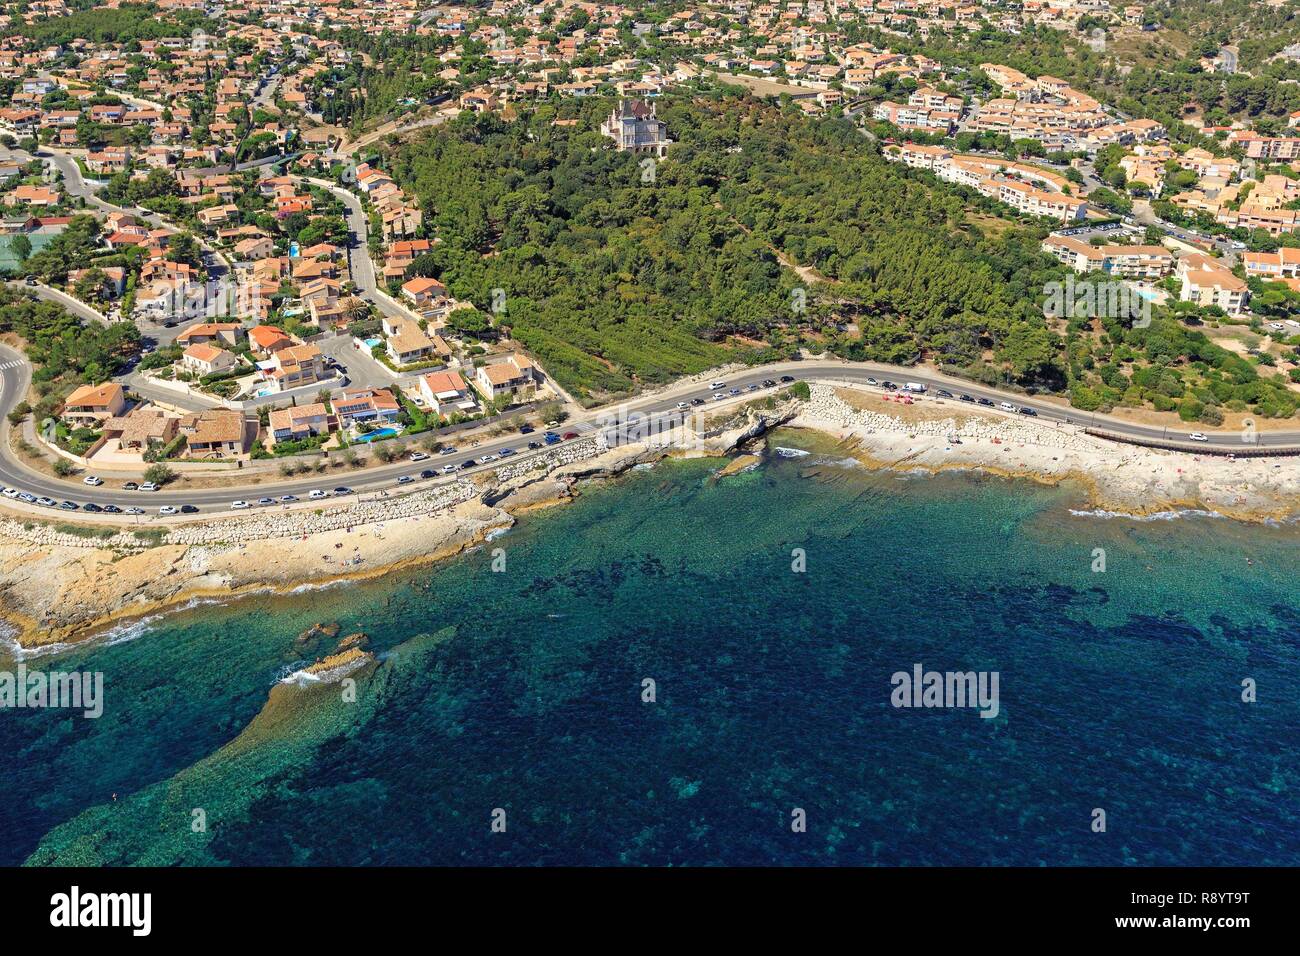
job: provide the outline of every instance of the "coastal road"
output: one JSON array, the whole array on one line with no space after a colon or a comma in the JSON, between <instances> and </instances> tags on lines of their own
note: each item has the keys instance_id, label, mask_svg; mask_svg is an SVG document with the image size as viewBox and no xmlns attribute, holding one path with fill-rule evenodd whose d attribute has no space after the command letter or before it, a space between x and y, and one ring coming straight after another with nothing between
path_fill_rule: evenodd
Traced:
<instances>
[{"instance_id":1,"label":"coastal road","mask_svg":"<svg viewBox=\"0 0 1300 956\"><path fill-rule=\"evenodd\" d=\"M996 403L1004 401L1037 410L1036 423L1075 427L1094 426L1118 434L1150 440L1184 441L1187 453L1204 452L1208 446L1221 450L1286 447L1300 449L1300 431L1260 432L1256 445L1247 444L1240 433L1210 433L1208 443L1191 442L1185 433L1080 412L1045 401L974 385L932 372L874 364L816 361L780 363L718 377L741 394L715 402L704 384L681 384L657 394L593 410L555 430L588 435L607 425L609 419L619 416L643 416L650 431L666 430L686 416L766 394L762 381L790 374L804 380L871 385L871 380L924 383L932 390L927 401L933 401L938 388ZM538 436L511 434L416 463L406 459L358 471L336 470L307 477L276 480L260 485L232 485L213 489L146 493L123 491L117 479L96 488L39 474L14 458L7 447L0 447L0 484L60 500L143 507L154 515L160 505L193 504L205 512L228 512L232 500L291 494L304 498L313 488L327 490L345 484L360 492L396 490L399 476L417 476L422 470L454 464L461 475L464 462L512 448L517 461L548 450L527 450L527 441ZM0 374L4 378L0 396L0 413L5 413L25 394L28 369L18 353L0 345ZM677 404L703 398L706 404L681 411ZM502 461L476 466L466 472L498 467ZM35 508L61 516L58 510ZM955 398L948 403L967 405Z\"/></svg>"}]
</instances>

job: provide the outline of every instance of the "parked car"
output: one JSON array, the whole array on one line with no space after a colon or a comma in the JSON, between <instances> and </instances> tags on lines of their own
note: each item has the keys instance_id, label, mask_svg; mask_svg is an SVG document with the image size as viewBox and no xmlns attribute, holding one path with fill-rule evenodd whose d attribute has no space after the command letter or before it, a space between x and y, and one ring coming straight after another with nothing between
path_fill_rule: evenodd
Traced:
<instances>
[{"instance_id":1,"label":"parked car","mask_svg":"<svg viewBox=\"0 0 1300 956\"><path fill-rule=\"evenodd\" d=\"M171 516L179 513L176 507L168 505L169 506L161 506L158 511L158 514L162 516Z\"/></svg>"},{"instance_id":2,"label":"parked car","mask_svg":"<svg viewBox=\"0 0 1300 956\"><path fill-rule=\"evenodd\" d=\"M5 497L12 499L17 499L20 494L20 490L13 488L5 488L1 493Z\"/></svg>"},{"instance_id":3,"label":"parked car","mask_svg":"<svg viewBox=\"0 0 1300 956\"><path fill-rule=\"evenodd\" d=\"M36 503L45 507L54 507L58 504L54 499L47 496L43 496L36 498Z\"/></svg>"},{"instance_id":4,"label":"parked car","mask_svg":"<svg viewBox=\"0 0 1300 956\"><path fill-rule=\"evenodd\" d=\"M92 513L100 513L104 511L104 508L95 503L86 503L82 508L84 511Z\"/></svg>"},{"instance_id":5,"label":"parked car","mask_svg":"<svg viewBox=\"0 0 1300 956\"><path fill-rule=\"evenodd\" d=\"M300 500L297 496L291 494L288 494L280 496L279 501L286 504L296 502Z\"/></svg>"},{"instance_id":6,"label":"parked car","mask_svg":"<svg viewBox=\"0 0 1300 956\"><path fill-rule=\"evenodd\" d=\"M461 463L460 468L462 470L467 470L474 467L476 463L472 458Z\"/></svg>"},{"instance_id":7,"label":"parked car","mask_svg":"<svg viewBox=\"0 0 1300 956\"><path fill-rule=\"evenodd\" d=\"M523 424L519 429L519 433L523 435L530 434L534 432L535 428L528 424Z\"/></svg>"},{"instance_id":8,"label":"parked car","mask_svg":"<svg viewBox=\"0 0 1300 956\"><path fill-rule=\"evenodd\" d=\"M408 459L413 462L418 462L423 461L429 458L429 455L425 453L417 451L410 454Z\"/></svg>"},{"instance_id":9,"label":"parked car","mask_svg":"<svg viewBox=\"0 0 1300 956\"><path fill-rule=\"evenodd\" d=\"M448 455L452 454L456 452L456 447L451 445L445 445L439 450L439 454L444 455Z\"/></svg>"},{"instance_id":10,"label":"parked car","mask_svg":"<svg viewBox=\"0 0 1300 956\"><path fill-rule=\"evenodd\" d=\"M133 491L138 490L139 487L137 483L133 481L127 481L123 486L124 490Z\"/></svg>"},{"instance_id":11,"label":"parked car","mask_svg":"<svg viewBox=\"0 0 1300 956\"><path fill-rule=\"evenodd\" d=\"M124 513L130 515L141 515L145 513L144 509L134 506L126 508Z\"/></svg>"},{"instance_id":12,"label":"parked car","mask_svg":"<svg viewBox=\"0 0 1300 956\"><path fill-rule=\"evenodd\" d=\"M236 500L231 502L230 508L233 510L239 510L248 509L250 506L248 501L244 500Z\"/></svg>"},{"instance_id":13,"label":"parked car","mask_svg":"<svg viewBox=\"0 0 1300 956\"><path fill-rule=\"evenodd\" d=\"M795 382L795 377L788 375L784 375L780 377L780 382L784 384L789 384Z\"/></svg>"},{"instance_id":14,"label":"parked car","mask_svg":"<svg viewBox=\"0 0 1300 956\"><path fill-rule=\"evenodd\" d=\"M333 496L345 496L354 493L350 487L346 486L340 486L333 489Z\"/></svg>"},{"instance_id":15,"label":"parked car","mask_svg":"<svg viewBox=\"0 0 1300 956\"><path fill-rule=\"evenodd\" d=\"M424 479L430 479L436 477L437 472L432 469L426 469L420 472L419 478ZM445 466L453 469L454 470L455 466Z\"/></svg>"},{"instance_id":16,"label":"parked car","mask_svg":"<svg viewBox=\"0 0 1300 956\"><path fill-rule=\"evenodd\" d=\"M70 511L74 511L78 510L80 506L76 503L71 501L66 500L62 502L58 506L61 510Z\"/></svg>"},{"instance_id":17,"label":"parked car","mask_svg":"<svg viewBox=\"0 0 1300 956\"><path fill-rule=\"evenodd\" d=\"M704 405L705 403L704 399L697 397L690 400L690 404L693 406L697 406Z\"/></svg>"},{"instance_id":18,"label":"parked car","mask_svg":"<svg viewBox=\"0 0 1300 956\"><path fill-rule=\"evenodd\" d=\"M109 504L102 507L103 512L113 514L119 514L123 513L123 509L115 505Z\"/></svg>"},{"instance_id":19,"label":"parked car","mask_svg":"<svg viewBox=\"0 0 1300 956\"><path fill-rule=\"evenodd\" d=\"M83 484L93 487L96 487L103 484L103 480L96 476L88 476L83 479Z\"/></svg>"},{"instance_id":20,"label":"parked car","mask_svg":"<svg viewBox=\"0 0 1300 956\"><path fill-rule=\"evenodd\" d=\"M322 499L327 497L327 493L321 489L314 489L309 492L308 499Z\"/></svg>"},{"instance_id":21,"label":"parked car","mask_svg":"<svg viewBox=\"0 0 1300 956\"><path fill-rule=\"evenodd\" d=\"M498 453L498 457L506 457L511 456L516 454L515 450L509 447L500 449Z\"/></svg>"},{"instance_id":22,"label":"parked car","mask_svg":"<svg viewBox=\"0 0 1300 956\"><path fill-rule=\"evenodd\" d=\"M1033 408L1027 407L1020 407L1019 412L1023 415L1034 417L1036 417L1038 413Z\"/></svg>"},{"instance_id":23,"label":"parked car","mask_svg":"<svg viewBox=\"0 0 1300 956\"><path fill-rule=\"evenodd\" d=\"M456 470L456 466L450 463L443 466L441 470L445 474L453 474Z\"/></svg>"},{"instance_id":24,"label":"parked car","mask_svg":"<svg viewBox=\"0 0 1300 956\"><path fill-rule=\"evenodd\" d=\"M257 504L260 506L266 506L275 504L275 499L270 497L263 497L258 499Z\"/></svg>"},{"instance_id":25,"label":"parked car","mask_svg":"<svg viewBox=\"0 0 1300 956\"><path fill-rule=\"evenodd\" d=\"M153 482L146 482L139 485L137 490L144 492L154 492L159 490L159 486Z\"/></svg>"},{"instance_id":26,"label":"parked car","mask_svg":"<svg viewBox=\"0 0 1300 956\"><path fill-rule=\"evenodd\" d=\"M413 476L409 475L402 475L397 478L397 484L402 485L410 483L415 480Z\"/></svg>"},{"instance_id":27,"label":"parked car","mask_svg":"<svg viewBox=\"0 0 1300 956\"><path fill-rule=\"evenodd\" d=\"M180 509L182 513L189 514L198 513L200 509L198 507L191 504L183 504Z\"/></svg>"},{"instance_id":28,"label":"parked car","mask_svg":"<svg viewBox=\"0 0 1300 956\"><path fill-rule=\"evenodd\" d=\"M575 432L566 432L562 437L563 440L570 440L578 438L578 434Z\"/></svg>"},{"instance_id":29,"label":"parked car","mask_svg":"<svg viewBox=\"0 0 1300 956\"><path fill-rule=\"evenodd\" d=\"M1189 434L1189 438L1193 441L1202 442L1208 442L1210 438L1202 433L1197 432Z\"/></svg>"},{"instance_id":30,"label":"parked car","mask_svg":"<svg viewBox=\"0 0 1300 956\"><path fill-rule=\"evenodd\" d=\"M494 455L484 455L478 459L478 464L486 464L497 460L497 457Z\"/></svg>"}]
</instances>

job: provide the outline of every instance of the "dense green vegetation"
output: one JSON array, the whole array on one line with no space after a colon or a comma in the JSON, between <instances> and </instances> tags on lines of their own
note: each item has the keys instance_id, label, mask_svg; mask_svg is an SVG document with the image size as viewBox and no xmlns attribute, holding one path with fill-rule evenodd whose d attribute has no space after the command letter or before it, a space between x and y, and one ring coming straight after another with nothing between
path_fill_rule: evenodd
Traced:
<instances>
[{"instance_id":1,"label":"dense green vegetation","mask_svg":"<svg viewBox=\"0 0 1300 956\"><path fill-rule=\"evenodd\" d=\"M0 285L0 333L13 333L22 338L26 354L34 365L33 384L42 399L35 410L38 418L46 417L55 403L79 384L103 382L122 369L129 360L139 353L140 332L130 323L120 323L105 327L97 324L85 325L59 305L32 299L19 290Z\"/></svg>"},{"instance_id":2,"label":"dense green vegetation","mask_svg":"<svg viewBox=\"0 0 1300 956\"><path fill-rule=\"evenodd\" d=\"M97 44L130 42L188 35L191 25L208 23L207 18L199 13L179 12L164 19L157 19L158 9L154 4L128 4L115 8L98 6L87 0L73 6L79 7L66 15L37 21L22 26L14 31L43 45L65 45L76 39L88 40Z\"/></svg>"},{"instance_id":3,"label":"dense green vegetation","mask_svg":"<svg viewBox=\"0 0 1300 956\"><path fill-rule=\"evenodd\" d=\"M636 157L614 153L594 130L610 101L559 106L578 126L556 126L557 107L545 105L515 121L465 116L396 150L385 160L394 177L421 199L428 224L442 240L418 268L478 307L476 337L510 334L535 353L560 384L589 401L731 360L763 361L809 350L904 364L928 361L985 382L1064 392L1081 408L1150 404L1209 421L1219 406L1289 416L1297 405L1282 376L1213 344L1194 324L1215 316L1183 307L1177 316L1158 308L1151 327L1137 330L1118 320L1046 320L1041 308L1045 284L1065 274L1039 247L1047 227L1008 222L973 194L885 161L850 122L749 100L701 97L661 101L659 111L678 143L653 169Z\"/></svg>"}]
</instances>

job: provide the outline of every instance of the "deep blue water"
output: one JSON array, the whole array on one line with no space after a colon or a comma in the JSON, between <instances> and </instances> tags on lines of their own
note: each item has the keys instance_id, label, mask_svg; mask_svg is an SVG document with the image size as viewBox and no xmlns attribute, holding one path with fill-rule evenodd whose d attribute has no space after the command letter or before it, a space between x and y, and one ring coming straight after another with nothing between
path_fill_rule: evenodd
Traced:
<instances>
[{"instance_id":1,"label":"deep blue water","mask_svg":"<svg viewBox=\"0 0 1300 956\"><path fill-rule=\"evenodd\" d=\"M8 759L0 811L0 862L308 864L1300 864L1300 612L1295 601L1300 533L1202 517L1148 522L1071 515L1072 491L971 476L915 478L819 464L815 455L715 481L716 460L665 464L586 491L579 503L530 516L512 532L450 563L288 597L255 597L162 617L137 637L28 664L103 671L107 709L98 721L52 711L0 711L0 746ZM892 673L924 668L998 672L1000 715L984 720L972 709L897 709L890 704ZM358 675L357 702L344 702L338 686L276 686L279 678L334 648L334 638L296 646L295 636L315 622L367 632L380 661ZM1257 682L1257 702L1242 702L1244 678ZM791 831L795 807L806 813L807 832ZM1092 832L1094 809L1106 810L1106 832ZM493 548L504 548L506 570L492 572ZM791 571L794 548L806 553L806 572ZM655 681L656 702L642 702L643 680ZM1106 550L1106 571L1093 572L1095 548ZM193 832L194 809L203 809L207 831ZM491 831L495 809L504 810L505 832Z\"/></svg>"}]
</instances>

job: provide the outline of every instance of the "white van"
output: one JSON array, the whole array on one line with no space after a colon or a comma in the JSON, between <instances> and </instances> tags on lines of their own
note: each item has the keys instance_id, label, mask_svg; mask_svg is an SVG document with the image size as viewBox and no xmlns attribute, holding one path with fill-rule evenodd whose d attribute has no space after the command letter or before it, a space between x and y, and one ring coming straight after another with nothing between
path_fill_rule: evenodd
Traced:
<instances>
[{"instance_id":1,"label":"white van","mask_svg":"<svg viewBox=\"0 0 1300 956\"><path fill-rule=\"evenodd\" d=\"M925 393L927 390L927 386L923 384L914 382L905 382L903 388L908 391L915 393Z\"/></svg>"},{"instance_id":2,"label":"white van","mask_svg":"<svg viewBox=\"0 0 1300 956\"><path fill-rule=\"evenodd\" d=\"M1004 401L999 404L999 408L1007 412L1014 413L1018 410L1016 406L1008 402Z\"/></svg>"},{"instance_id":3,"label":"white van","mask_svg":"<svg viewBox=\"0 0 1300 956\"><path fill-rule=\"evenodd\" d=\"M710 383L709 387L711 391L716 391L721 390L726 388L726 383L722 381L715 381Z\"/></svg>"}]
</instances>

